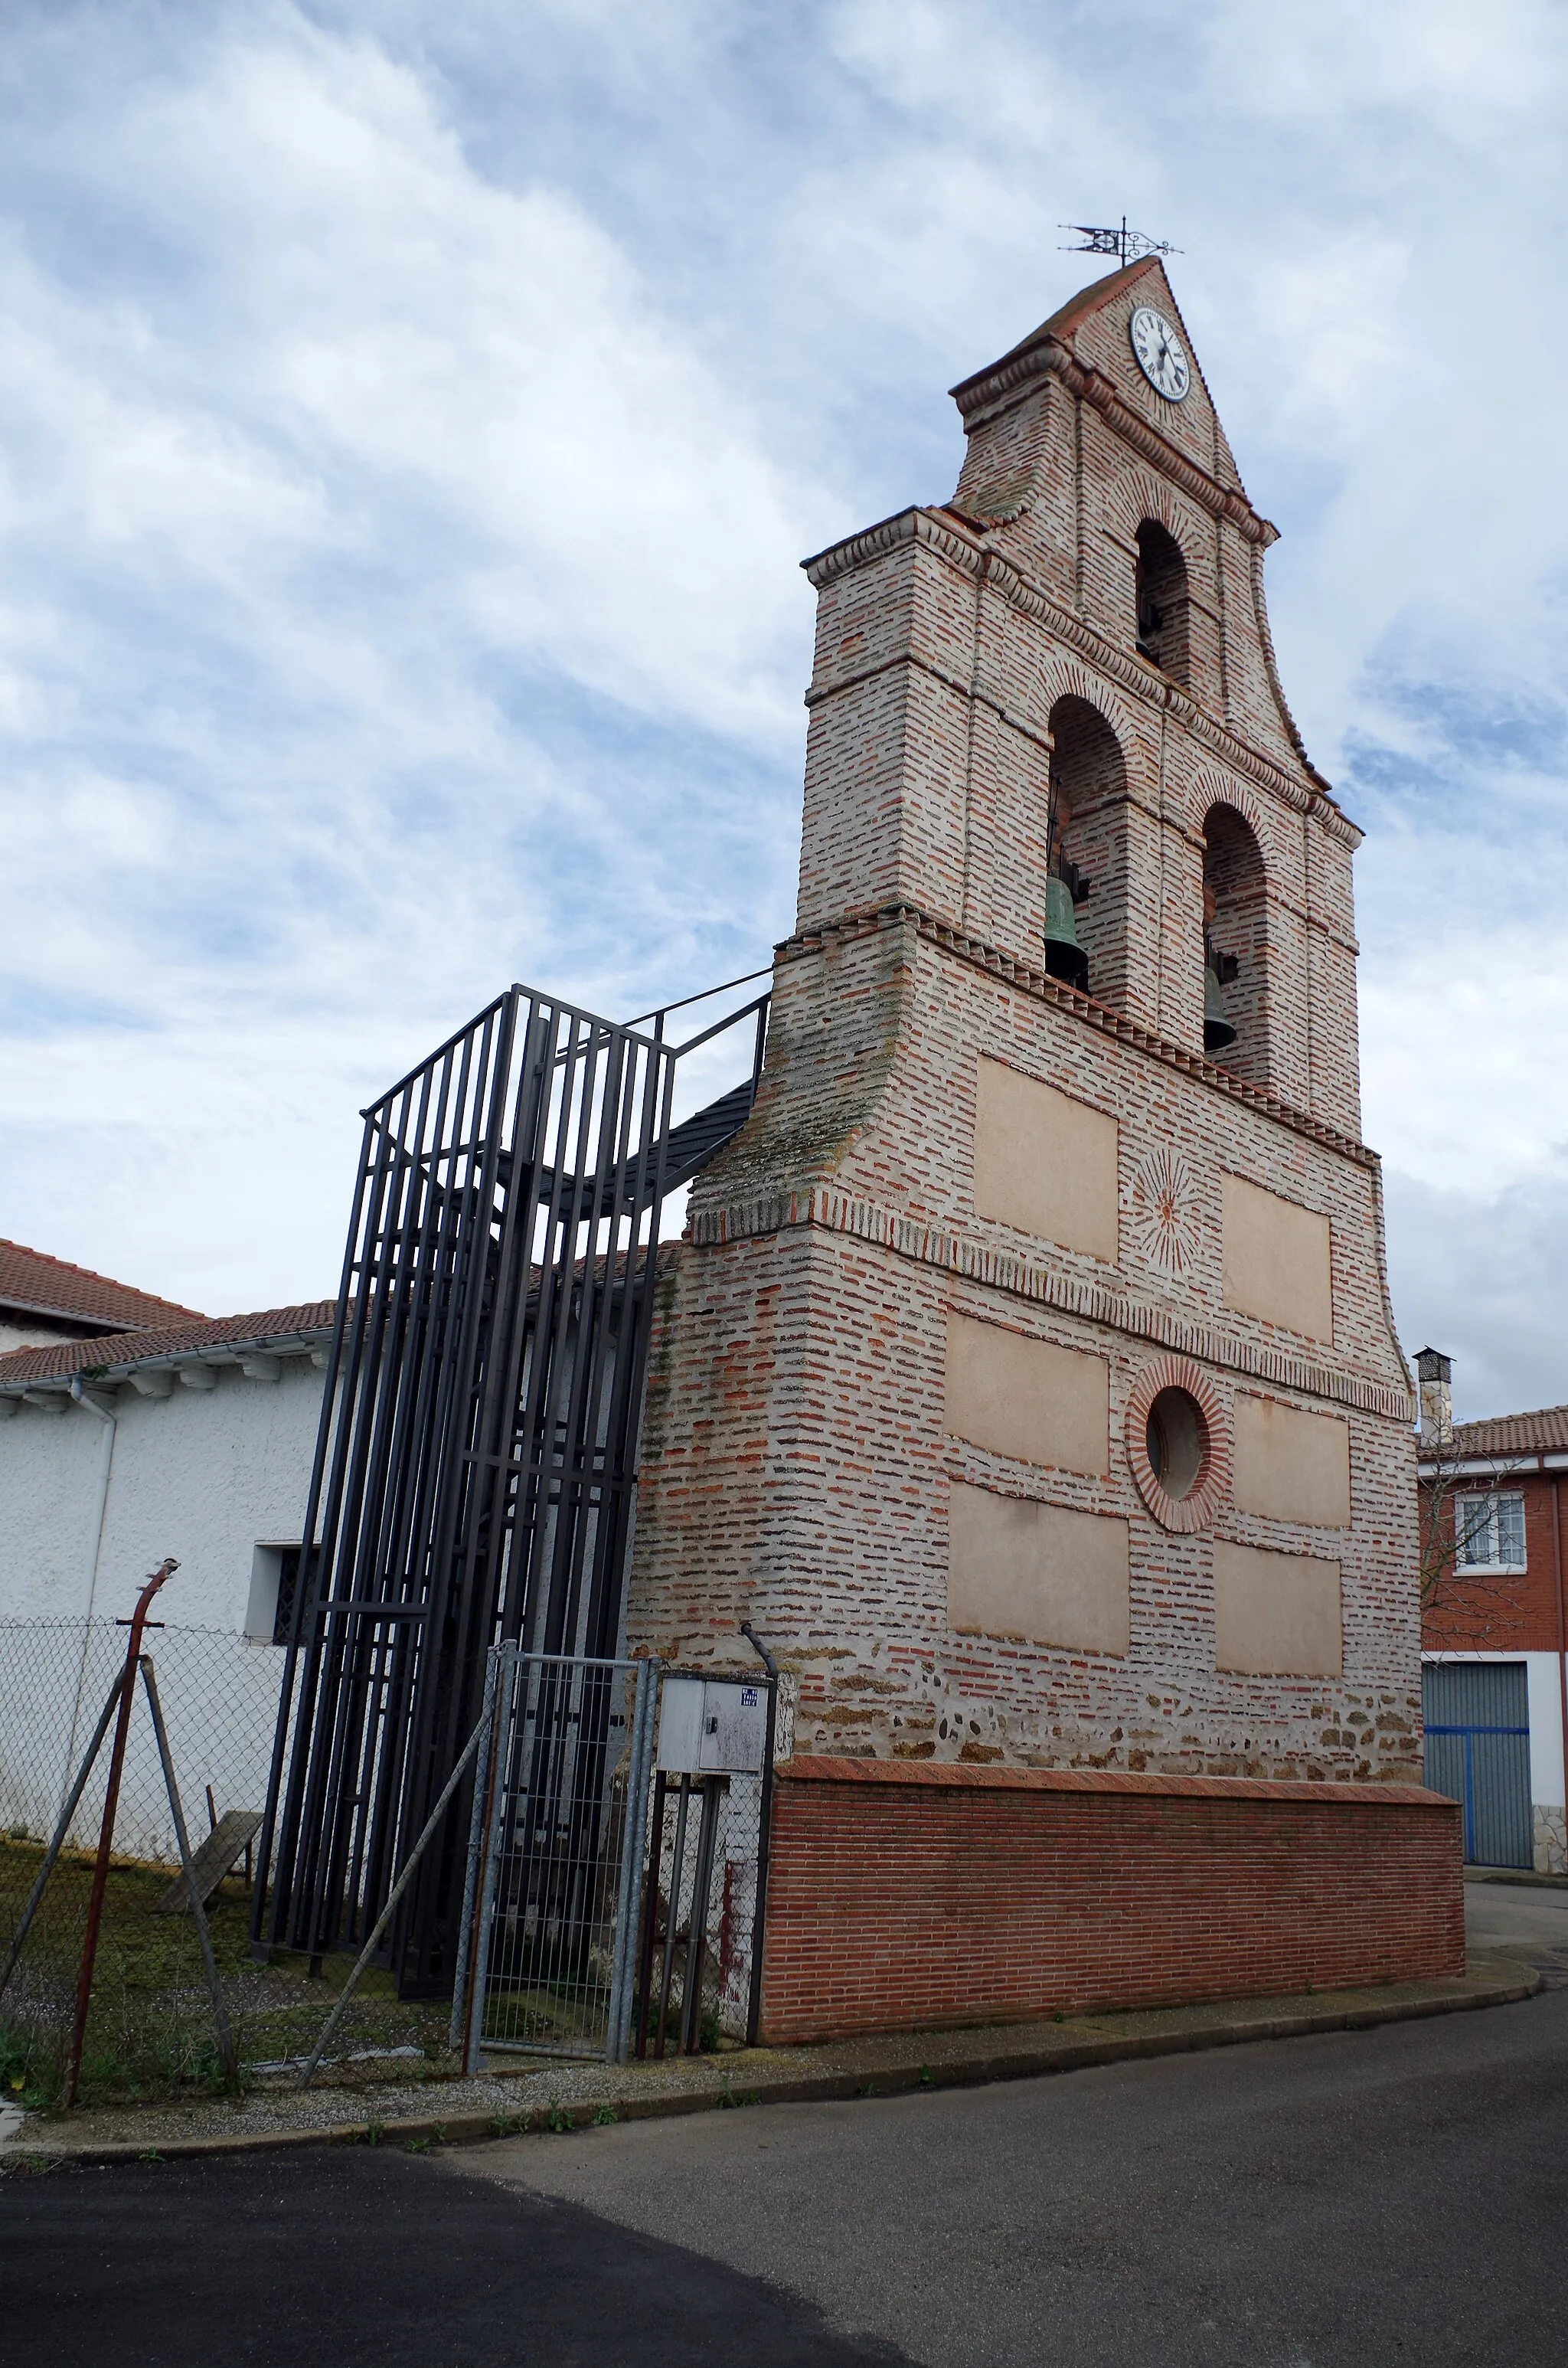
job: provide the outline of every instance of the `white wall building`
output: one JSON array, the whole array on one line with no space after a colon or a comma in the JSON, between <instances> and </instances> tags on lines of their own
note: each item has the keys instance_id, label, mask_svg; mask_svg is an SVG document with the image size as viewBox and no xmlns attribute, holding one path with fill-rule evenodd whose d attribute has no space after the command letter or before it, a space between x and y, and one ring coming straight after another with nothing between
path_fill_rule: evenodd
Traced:
<instances>
[{"instance_id":1,"label":"white wall building","mask_svg":"<svg viewBox=\"0 0 1568 2368\"><path fill-rule=\"evenodd\" d=\"M192 1318L144 1331L37 1346L0 1355L0 1823L45 1832L52 1823L123 1648L122 1630L146 1574L169 1555L180 1564L153 1609L164 1628L150 1637L183 1782L199 1802L210 1783L217 1809L262 1806L283 1654L278 1644L279 1595L296 1567L335 1306L321 1302L224 1319ZM140 1706L119 1845L137 1856L167 1857L172 1844L146 1723ZM78 1839L96 1828L95 1787L85 1799L74 1830Z\"/></svg>"}]
</instances>

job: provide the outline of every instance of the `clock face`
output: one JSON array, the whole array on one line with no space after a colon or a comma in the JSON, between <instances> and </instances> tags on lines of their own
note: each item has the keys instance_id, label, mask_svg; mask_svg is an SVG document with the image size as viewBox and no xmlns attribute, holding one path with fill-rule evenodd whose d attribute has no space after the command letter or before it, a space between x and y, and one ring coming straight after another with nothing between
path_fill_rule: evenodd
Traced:
<instances>
[{"instance_id":1,"label":"clock face","mask_svg":"<svg viewBox=\"0 0 1568 2368\"><path fill-rule=\"evenodd\" d=\"M1130 320L1130 337L1134 357L1149 383L1166 400L1177 403L1186 397L1192 381L1187 357L1173 327L1159 312L1144 305L1134 310Z\"/></svg>"}]
</instances>

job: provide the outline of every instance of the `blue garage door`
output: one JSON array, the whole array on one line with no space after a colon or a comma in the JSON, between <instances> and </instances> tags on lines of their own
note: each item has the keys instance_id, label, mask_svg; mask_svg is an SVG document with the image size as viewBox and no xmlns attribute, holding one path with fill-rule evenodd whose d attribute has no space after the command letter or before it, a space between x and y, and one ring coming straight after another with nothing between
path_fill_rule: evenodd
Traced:
<instances>
[{"instance_id":1,"label":"blue garage door","mask_svg":"<svg viewBox=\"0 0 1568 2368\"><path fill-rule=\"evenodd\" d=\"M1424 1667L1425 1769L1427 1786L1463 1804L1465 1861L1485 1865L1531 1867L1533 1860L1527 1677L1525 1664L1454 1664Z\"/></svg>"}]
</instances>

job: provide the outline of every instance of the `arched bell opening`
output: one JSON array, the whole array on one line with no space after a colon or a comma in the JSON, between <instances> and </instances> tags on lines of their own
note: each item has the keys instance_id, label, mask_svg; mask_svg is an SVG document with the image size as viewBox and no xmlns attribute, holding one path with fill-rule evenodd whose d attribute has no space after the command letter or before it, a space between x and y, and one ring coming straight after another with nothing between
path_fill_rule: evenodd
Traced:
<instances>
[{"instance_id":1,"label":"arched bell opening","mask_svg":"<svg viewBox=\"0 0 1568 2368\"><path fill-rule=\"evenodd\" d=\"M1067 694L1051 708L1047 724L1053 743L1050 777L1051 828L1046 904L1045 954L1047 972L1114 1008L1121 1006L1126 985L1127 777L1120 745L1104 715L1088 700Z\"/></svg>"},{"instance_id":2,"label":"arched bell opening","mask_svg":"<svg viewBox=\"0 0 1568 2368\"><path fill-rule=\"evenodd\" d=\"M1241 1077L1261 1086L1269 1084L1269 1050L1267 1039L1266 957L1267 921L1265 869L1258 841L1246 819L1230 804L1215 803L1205 815L1203 871L1204 1041L1208 1056Z\"/></svg>"},{"instance_id":3,"label":"arched bell opening","mask_svg":"<svg viewBox=\"0 0 1568 2368\"><path fill-rule=\"evenodd\" d=\"M1185 688L1189 682L1188 588L1187 570L1179 546L1164 525L1147 519L1137 529L1136 594L1137 643L1140 654Z\"/></svg>"}]
</instances>

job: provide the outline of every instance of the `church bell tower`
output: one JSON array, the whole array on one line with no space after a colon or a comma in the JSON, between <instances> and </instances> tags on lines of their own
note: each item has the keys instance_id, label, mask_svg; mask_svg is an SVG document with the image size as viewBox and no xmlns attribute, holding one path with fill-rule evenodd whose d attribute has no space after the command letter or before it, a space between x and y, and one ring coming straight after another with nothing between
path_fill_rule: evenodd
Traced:
<instances>
[{"instance_id":1,"label":"church bell tower","mask_svg":"<svg viewBox=\"0 0 1568 2368\"><path fill-rule=\"evenodd\" d=\"M767 1636L796 1688L796 1750L1052 1768L1358 1781L1412 1777L1420 1754L1411 1389L1386 1298L1379 1162L1360 1141L1351 862L1359 835L1304 752L1278 677L1262 578L1275 530L1247 497L1162 264L1153 256L1099 280L955 393L968 449L952 499L881 520L806 563L818 603L796 929L778 951L768 1050L751 1121L697 1181L651 1376L631 1600L631 1638L686 1666L746 1660L743 1619Z\"/></svg>"}]
</instances>

